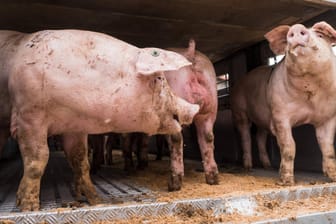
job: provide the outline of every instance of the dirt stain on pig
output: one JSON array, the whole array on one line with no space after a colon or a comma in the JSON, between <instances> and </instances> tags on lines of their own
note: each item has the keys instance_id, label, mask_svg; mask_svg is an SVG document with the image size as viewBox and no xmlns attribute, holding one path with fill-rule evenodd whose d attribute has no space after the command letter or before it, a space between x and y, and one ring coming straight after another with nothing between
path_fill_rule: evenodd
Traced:
<instances>
[{"instance_id":1,"label":"dirt stain on pig","mask_svg":"<svg viewBox=\"0 0 336 224\"><path fill-rule=\"evenodd\" d=\"M91 40L89 40L86 45L87 45L88 49L92 50L93 49L95 48L95 43Z\"/></svg>"},{"instance_id":2,"label":"dirt stain on pig","mask_svg":"<svg viewBox=\"0 0 336 224\"><path fill-rule=\"evenodd\" d=\"M307 91L305 92L307 96L307 100L311 100L311 98L316 94L312 91Z\"/></svg>"},{"instance_id":3,"label":"dirt stain on pig","mask_svg":"<svg viewBox=\"0 0 336 224\"><path fill-rule=\"evenodd\" d=\"M121 88L122 87L118 87L111 95L113 95L119 92Z\"/></svg>"}]
</instances>

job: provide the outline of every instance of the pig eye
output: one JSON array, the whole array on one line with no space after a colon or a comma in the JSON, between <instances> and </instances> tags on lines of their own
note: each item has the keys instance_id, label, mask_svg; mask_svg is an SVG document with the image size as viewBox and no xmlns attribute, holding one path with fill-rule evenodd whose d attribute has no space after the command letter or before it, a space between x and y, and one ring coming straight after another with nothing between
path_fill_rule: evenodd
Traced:
<instances>
[{"instance_id":1,"label":"pig eye","mask_svg":"<svg viewBox=\"0 0 336 224\"><path fill-rule=\"evenodd\" d=\"M157 51L155 50L154 51L153 50L151 54L153 55L151 56L157 57L161 54Z\"/></svg>"},{"instance_id":2,"label":"pig eye","mask_svg":"<svg viewBox=\"0 0 336 224\"><path fill-rule=\"evenodd\" d=\"M320 38L324 38L324 35L320 32L316 32L318 37Z\"/></svg>"}]
</instances>

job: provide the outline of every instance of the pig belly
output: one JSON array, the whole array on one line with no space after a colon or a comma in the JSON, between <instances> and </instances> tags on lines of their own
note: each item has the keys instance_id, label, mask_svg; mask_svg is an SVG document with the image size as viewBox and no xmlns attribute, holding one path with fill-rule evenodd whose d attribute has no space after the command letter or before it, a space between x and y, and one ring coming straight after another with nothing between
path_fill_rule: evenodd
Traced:
<instances>
[{"instance_id":1,"label":"pig belly","mask_svg":"<svg viewBox=\"0 0 336 224\"><path fill-rule=\"evenodd\" d=\"M109 132L111 131L119 133L123 133L132 132L136 130L147 132L151 132L158 129L159 119L149 111L146 111L141 108L124 108L124 105L108 106L104 107L103 105L96 106L87 106L85 110L72 110L66 107L59 107L52 110L49 114L49 135L60 134L64 132L84 132L90 134L96 134ZM139 110L142 111L139 115L131 112Z\"/></svg>"}]
</instances>

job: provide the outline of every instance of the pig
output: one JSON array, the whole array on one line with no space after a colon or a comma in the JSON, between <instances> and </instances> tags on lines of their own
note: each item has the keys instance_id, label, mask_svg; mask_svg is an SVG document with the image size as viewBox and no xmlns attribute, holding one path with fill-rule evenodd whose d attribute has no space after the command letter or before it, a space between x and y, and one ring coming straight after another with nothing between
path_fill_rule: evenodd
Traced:
<instances>
[{"instance_id":1,"label":"pig","mask_svg":"<svg viewBox=\"0 0 336 224\"><path fill-rule=\"evenodd\" d=\"M143 132L151 135L156 133L167 134L175 133L181 131L181 125L190 123L199 109L198 105L191 104L173 94L170 89L163 72L177 69L190 65L189 61L179 54L157 48L139 48L105 34L81 30L45 30L30 34L18 33L9 36L1 45L1 58L0 62L2 70L9 78L8 83L11 105L11 122L10 127L11 135L18 140L21 154L23 159L24 171L17 193L17 205L22 211L39 210L40 181L45 169L49 156L49 151L47 145L47 136L61 134L63 138L63 147L67 158L74 173L76 197L84 195L90 204L100 203L99 197L93 185L89 175L89 168L87 142L87 135L111 132L123 133L134 132ZM7 31L1 31L1 35L6 35Z\"/></svg>"},{"instance_id":2,"label":"pig","mask_svg":"<svg viewBox=\"0 0 336 224\"><path fill-rule=\"evenodd\" d=\"M96 134L92 135L89 135L88 138L88 147L91 148L92 152L92 161L90 164L90 172L94 174L100 169L100 165L103 164L104 164L104 153L106 146L105 135L103 134Z\"/></svg>"},{"instance_id":3,"label":"pig","mask_svg":"<svg viewBox=\"0 0 336 224\"><path fill-rule=\"evenodd\" d=\"M168 153L165 152L169 150L169 148L168 143L164 135L157 135L155 136L156 142L156 150L157 148L156 160L162 160L162 156Z\"/></svg>"},{"instance_id":4,"label":"pig","mask_svg":"<svg viewBox=\"0 0 336 224\"><path fill-rule=\"evenodd\" d=\"M199 105L200 109L193 119L197 132L197 138L201 153L206 183L211 185L215 184L219 184L218 175L218 170L216 162L214 158L214 138L213 127L216 119L218 106L217 99L216 74L213 65L207 56L196 50L196 42L192 39L190 39L188 48L170 48L168 49L182 55L192 62L192 65L184 67L178 70L165 72L168 83L174 93L178 96L184 99L190 103ZM184 174L183 157L183 137L181 131L172 135L168 135L167 138L170 149L171 165L171 169L172 173L169 179L168 186L168 190L173 191L180 190L182 185L182 178Z\"/></svg>"},{"instance_id":5,"label":"pig","mask_svg":"<svg viewBox=\"0 0 336 224\"><path fill-rule=\"evenodd\" d=\"M332 181L336 181L336 166L334 149L333 145L335 132L336 119L335 115L336 111L336 61L331 47L336 41L336 32L327 22L318 22L308 29L300 23L292 26L284 25L277 27L265 34L265 38L269 41L270 48L276 55L285 54L284 59L278 64L273 67L262 66L253 70L243 77L232 89L231 99L232 115L241 137L243 152L243 161L246 168L252 168L251 149L251 142L249 128L251 122L255 123L258 128L257 139L262 163L267 167L271 166L265 148L267 133L272 133L276 138L280 149L281 159L279 171L280 176L279 185L294 185L294 173L295 143L291 132L291 128L304 124L311 124L315 127L317 139L323 156L323 171Z\"/></svg>"},{"instance_id":6,"label":"pig","mask_svg":"<svg viewBox=\"0 0 336 224\"><path fill-rule=\"evenodd\" d=\"M122 148L124 160L124 170L128 172L134 171L133 152L136 154L137 160L137 164L136 168L139 170L143 170L148 167L148 147L150 138L147 134L143 133L141 133L135 132L137 133L133 133L123 134L123 141Z\"/></svg>"},{"instance_id":7,"label":"pig","mask_svg":"<svg viewBox=\"0 0 336 224\"><path fill-rule=\"evenodd\" d=\"M129 133L127 134L123 134L123 140L122 149L124 160L124 170L128 172L129 175L132 171L139 170L145 170L148 166L148 152L149 146L150 136L143 133ZM156 145L156 160L162 160L163 150L168 149L168 144L166 140L166 135L155 135ZM133 155L133 151L136 155L137 161L137 167L134 166Z\"/></svg>"},{"instance_id":8,"label":"pig","mask_svg":"<svg viewBox=\"0 0 336 224\"><path fill-rule=\"evenodd\" d=\"M110 132L112 133L110 133L91 135L88 136L88 144L92 154L92 159L90 165L90 172L92 173L96 173L100 169L100 165L104 164L105 165L112 165L112 151L113 147L116 147L116 144L119 144L120 134Z\"/></svg>"},{"instance_id":9,"label":"pig","mask_svg":"<svg viewBox=\"0 0 336 224\"><path fill-rule=\"evenodd\" d=\"M215 184L219 184L218 175L218 170L216 162L214 158L214 140L213 127L216 119L218 106L217 101L216 76L212 62L203 54L196 50L196 44L194 40L190 40L188 48L171 48L169 49L182 55L192 62L193 64L174 71L166 71L165 75L172 90L176 95L191 103L199 105L200 109L193 119L197 130L197 137L201 152L206 182L211 185ZM171 174L168 181L168 191L174 191L180 190L182 186L182 179L184 175L183 152L183 137L181 131L173 134L165 136L169 146L170 152L171 170ZM130 147L126 147L122 150L128 150L125 154L125 167L132 167L132 151ZM146 150L145 152L136 152L142 156L141 161L146 160L147 147L140 147L139 150ZM162 135L160 138L161 146L157 146L158 154L160 156L162 144ZM148 142L148 139L143 141Z\"/></svg>"}]
</instances>

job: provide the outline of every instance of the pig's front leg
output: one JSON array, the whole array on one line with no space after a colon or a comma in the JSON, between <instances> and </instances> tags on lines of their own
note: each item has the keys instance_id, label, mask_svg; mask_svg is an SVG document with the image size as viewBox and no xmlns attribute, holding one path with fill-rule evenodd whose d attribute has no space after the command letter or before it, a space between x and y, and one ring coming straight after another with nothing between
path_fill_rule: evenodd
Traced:
<instances>
[{"instance_id":1,"label":"pig's front leg","mask_svg":"<svg viewBox=\"0 0 336 224\"><path fill-rule=\"evenodd\" d=\"M99 203L100 199L92 182L89 175L90 167L88 159L88 155L87 136L86 134L76 134L70 133L72 134L63 134L63 141L64 151L66 155L68 161L74 173L75 189L76 197L77 201L82 195L85 195L89 203L92 205Z\"/></svg>"},{"instance_id":2,"label":"pig's front leg","mask_svg":"<svg viewBox=\"0 0 336 224\"><path fill-rule=\"evenodd\" d=\"M336 166L335 155L334 146L335 124L335 119L329 120L331 121L326 122L322 125L316 127L316 136L322 153L323 159L322 166L323 164L323 170L324 174L328 176L332 181L336 181Z\"/></svg>"},{"instance_id":3,"label":"pig's front leg","mask_svg":"<svg viewBox=\"0 0 336 224\"><path fill-rule=\"evenodd\" d=\"M280 148L281 160L279 173L280 175L280 182L277 183L280 185L294 185L294 169L295 147L295 143L292 135L291 126L289 122L283 118L278 118L280 119L274 119L273 121L274 129L274 133L276 137L278 144Z\"/></svg>"},{"instance_id":4,"label":"pig's front leg","mask_svg":"<svg viewBox=\"0 0 336 224\"><path fill-rule=\"evenodd\" d=\"M219 184L218 175L218 170L217 165L214 158L214 141L213 126L214 122L212 119L206 118L195 119L195 123L197 130L197 137L201 152L203 165L205 173L206 183L211 185L215 184Z\"/></svg>"},{"instance_id":5,"label":"pig's front leg","mask_svg":"<svg viewBox=\"0 0 336 224\"><path fill-rule=\"evenodd\" d=\"M182 185L182 181L184 174L183 153L183 137L181 132L179 133L167 136L167 140L169 144L170 154L171 172L170 177L168 183L168 190L171 191L176 191L181 189Z\"/></svg>"}]
</instances>

